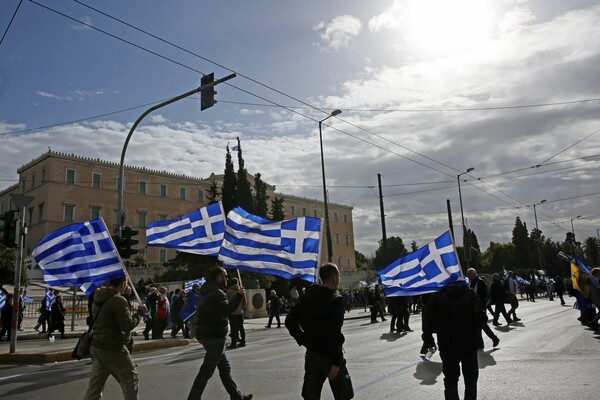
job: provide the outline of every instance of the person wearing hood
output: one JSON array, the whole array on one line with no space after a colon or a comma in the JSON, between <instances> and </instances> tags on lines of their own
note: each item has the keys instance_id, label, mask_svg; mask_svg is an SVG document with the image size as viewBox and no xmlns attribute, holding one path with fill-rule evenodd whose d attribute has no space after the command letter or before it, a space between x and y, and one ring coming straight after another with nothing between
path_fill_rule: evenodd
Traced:
<instances>
[{"instance_id":1,"label":"person wearing hood","mask_svg":"<svg viewBox=\"0 0 600 400\"><path fill-rule=\"evenodd\" d=\"M291 309L285 320L285 325L291 335L299 345L306 347L304 380L302 390L302 397L307 400L316 400L321 398L321 393L324 382L328 379L335 399L340 400L352 399L353 393L340 393L344 380L349 380L342 348L345 338L341 331L344 319L345 310L342 296L337 289L340 281L340 274L337 266L332 263L324 263L319 270L319 274L322 284L309 287L296 306Z\"/></svg>"},{"instance_id":2,"label":"person wearing hood","mask_svg":"<svg viewBox=\"0 0 600 400\"><path fill-rule=\"evenodd\" d=\"M446 286L440 291L432 295L427 304L427 308L423 318L423 332L422 337L428 348L435 347L433 333L436 333L442 362L442 371L444 375L445 400L458 400L458 382L461 366L465 383L465 400L475 400L477 396L478 364L477 352L482 324L488 320L479 296L467 286L466 282L460 280Z\"/></svg>"},{"instance_id":3,"label":"person wearing hood","mask_svg":"<svg viewBox=\"0 0 600 400\"><path fill-rule=\"evenodd\" d=\"M111 374L119 382L125 400L138 400L138 377L135 366L130 354L131 338L131 330L137 326L141 317L148 312L145 305L139 305L136 314L131 314L129 305L123 294L127 289L127 277L124 276L110 281L108 286L99 288L95 291L92 309L93 323L93 339L90 351L92 362L89 384L85 395L84 400L95 400L101 398L103 389L108 378Z\"/></svg>"},{"instance_id":4,"label":"person wearing hood","mask_svg":"<svg viewBox=\"0 0 600 400\"><path fill-rule=\"evenodd\" d=\"M188 400L200 399L210 378L214 373L215 369L219 368L219 375L224 386L231 399L240 400L252 400L252 394L243 395L238 389L231 376L231 367L225 352L226 340L228 329L228 317L237 309L245 295L244 287L239 287L234 297L229 301L224 290L227 283L227 271L221 267L217 267L210 271L207 281L200 289L196 310L196 316L194 322L196 339L201 343L205 350L204 360L190 390Z\"/></svg>"}]
</instances>

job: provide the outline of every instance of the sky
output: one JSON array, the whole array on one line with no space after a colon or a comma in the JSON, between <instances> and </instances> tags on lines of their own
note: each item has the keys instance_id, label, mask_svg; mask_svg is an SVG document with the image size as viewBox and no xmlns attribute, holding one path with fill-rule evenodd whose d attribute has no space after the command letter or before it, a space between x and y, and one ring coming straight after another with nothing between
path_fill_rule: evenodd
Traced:
<instances>
[{"instance_id":1,"label":"sky","mask_svg":"<svg viewBox=\"0 0 600 400\"><path fill-rule=\"evenodd\" d=\"M329 201L352 206L356 249L371 256L382 236L377 174L381 174L387 236L400 236L408 247L413 240L421 247L448 229L447 199L455 226L460 226L459 175L465 221L485 250L491 242L509 243L517 216L531 229L535 227L534 203L542 235L561 242L573 226L578 242L597 235L600 224L598 163L600 148L600 2L579 0L368 0L239 1L151 0L2 0L0 8L0 190L18 182L16 169L50 149L118 162L126 136L136 119L154 104L198 88L202 75L214 72L217 79L236 73L236 77L218 85L215 106L201 112L198 94L153 112L138 126L128 147L125 163L199 177L224 172L225 148L240 137L246 169L276 187L278 192L318 199L323 197L318 124L337 108L343 112L322 122L323 147ZM457 243L462 243L461 229L455 229Z\"/></svg>"}]
</instances>

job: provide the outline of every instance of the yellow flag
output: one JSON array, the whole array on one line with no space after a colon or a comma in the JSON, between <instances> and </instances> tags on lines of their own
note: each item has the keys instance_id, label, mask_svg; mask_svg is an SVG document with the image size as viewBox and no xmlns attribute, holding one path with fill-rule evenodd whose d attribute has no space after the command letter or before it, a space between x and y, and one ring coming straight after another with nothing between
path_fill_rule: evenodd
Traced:
<instances>
[{"instance_id":1,"label":"yellow flag","mask_svg":"<svg viewBox=\"0 0 600 400\"><path fill-rule=\"evenodd\" d=\"M572 262L571 265L571 278L573 286L573 289L577 290L585 297L590 297L590 284L588 276L580 270L580 269L576 264Z\"/></svg>"}]
</instances>

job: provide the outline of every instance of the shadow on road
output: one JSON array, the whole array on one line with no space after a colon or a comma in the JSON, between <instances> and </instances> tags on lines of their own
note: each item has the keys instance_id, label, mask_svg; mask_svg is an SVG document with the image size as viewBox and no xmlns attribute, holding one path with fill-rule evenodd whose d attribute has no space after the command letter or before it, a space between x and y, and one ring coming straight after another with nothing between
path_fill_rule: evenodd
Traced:
<instances>
[{"instance_id":1,"label":"shadow on road","mask_svg":"<svg viewBox=\"0 0 600 400\"><path fill-rule=\"evenodd\" d=\"M487 351L478 351L478 359L479 369L483 369L488 366L492 366L497 364L492 354L493 353L499 349L495 348Z\"/></svg>"},{"instance_id":2,"label":"shadow on road","mask_svg":"<svg viewBox=\"0 0 600 400\"><path fill-rule=\"evenodd\" d=\"M442 362L420 361L416 366L416 370L413 376L417 379L421 381L420 384L423 385L433 385L437 383L437 378L442 372Z\"/></svg>"},{"instance_id":3,"label":"shadow on road","mask_svg":"<svg viewBox=\"0 0 600 400\"><path fill-rule=\"evenodd\" d=\"M389 342L393 342L405 336L406 336L406 332L403 332L399 333L396 332L392 333L384 333L380 336L380 340L386 340Z\"/></svg>"}]
</instances>

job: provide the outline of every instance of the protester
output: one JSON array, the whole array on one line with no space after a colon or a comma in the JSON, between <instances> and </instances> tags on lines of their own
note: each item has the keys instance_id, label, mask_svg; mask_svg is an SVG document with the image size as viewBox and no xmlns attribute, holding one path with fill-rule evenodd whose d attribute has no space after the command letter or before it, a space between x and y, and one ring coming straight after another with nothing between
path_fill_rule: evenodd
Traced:
<instances>
[{"instance_id":1,"label":"protester","mask_svg":"<svg viewBox=\"0 0 600 400\"><path fill-rule=\"evenodd\" d=\"M178 289L179 292L176 291L177 295L176 294L177 298L172 306L172 324L171 337L175 338L180 329L182 330L184 338L189 338L189 330L185 326L184 321L180 318L180 313L186 301L186 292Z\"/></svg>"},{"instance_id":2,"label":"protester","mask_svg":"<svg viewBox=\"0 0 600 400\"><path fill-rule=\"evenodd\" d=\"M146 314L148 310L145 305L140 305L137 310L137 314L131 315L128 302L122 295L127 289L127 278L125 276L110 281L108 286L97 289L94 296L93 313L94 322L93 327L93 339L90 352L92 361L89 384L85 395L84 400L96 400L102 398L102 392L108 378L111 374L120 385L125 400L138 400L138 377L135 366L130 353L133 342L130 334L131 330L138 325L140 317Z\"/></svg>"},{"instance_id":3,"label":"protester","mask_svg":"<svg viewBox=\"0 0 600 400\"><path fill-rule=\"evenodd\" d=\"M195 338L195 325L193 321L196 310L200 289L200 284L194 283L191 290L186 293L186 300L179 314L180 319L184 322L184 338L187 331L190 338Z\"/></svg>"},{"instance_id":4,"label":"protester","mask_svg":"<svg viewBox=\"0 0 600 400\"><path fill-rule=\"evenodd\" d=\"M493 316L493 325L497 326L501 325L498 320L501 313L505 319L507 324L513 323L506 311L504 304L507 300L508 295L498 273L494 273L492 276L492 283L490 286L490 303L495 306Z\"/></svg>"},{"instance_id":5,"label":"protester","mask_svg":"<svg viewBox=\"0 0 600 400\"><path fill-rule=\"evenodd\" d=\"M65 325L64 323L66 310L62 303L62 295L58 294L55 301L51 307L51 316L50 320L51 322L48 331L47 337L50 339L52 338L52 333L57 329L61 334L61 339L65 339Z\"/></svg>"},{"instance_id":6,"label":"protester","mask_svg":"<svg viewBox=\"0 0 600 400\"><path fill-rule=\"evenodd\" d=\"M158 339L157 330L157 325L155 319L156 318L157 300L159 296L158 289L155 287L150 287L147 289L149 294L146 298L144 303L147 309L149 310L147 315L144 316L146 326L143 333L145 340L149 340L149 333L152 332L152 340Z\"/></svg>"},{"instance_id":7,"label":"protester","mask_svg":"<svg viewBox=\"0 0 600 400\"><path fill-rule=\"evenodd\" d=\"M268 324L264 327L271 328L273 317L277 320L277 328L280 328L281 326L280 318L281 302L275 290L271 290L269 299L267 303L267 306L269 310L269 317Z\"/></svg>"},{"instance_id":8,"label":"protester","mask_svg":"<svg viewBox=\"0 0 600 400\"><path fill-rule=\"evenodd\" d=\"M486 313L486 305L488 301L488 291L487 284L479 277L475 268L469 268L467 271L467 276L469 280L469 288L474 291L480 299L484 314ZM478 340L478 347L483 350L484 344L482 336L482 331L493 341L493 347L497 347L500 341L500 339L492 331L487 322L487 316L486 318L486 322L482 323L481 328L479 331Z\"/></svg>"},{"instance_id":9,"label":"protester","mask_svg":"<svg viewBox=\"0 0 600 400\"><path fill-rule=\"evenodd\" d=\"M563 297L566 287L564 281L560 276L556 276L554 282L555 280L555 288L554 286L555 291L561 302L561 306L563 306L566 304Z\"/></svg>"},{"instance_id":10,"label":"protester","mask_svg":"<svg viewBox=\"0 0 600 400\"><path fill-rule=\"evenodd\" d=\"M2 287L2 292L6 295L5 305L0 311L0 320L2 325L2 329L0 331L0 341L2 341L5 334L7 334L7 340L10 341L12 328L11 330L13 307L13 294L8 292Z\"/></svg>"},{"instance_id":11,"label":"protester","mask_svg":"<svg viewBox=\"0 0 600 400\"><path fill-rule=\"evenodd\" d=\"M298 291L296 287L294 286L292 286L290 293L291 301L291 305L292 307L296 305L300 296Z\"/></svg>"},{"instance_id":12,"label":"protester","mask_svg":"<svg viewBox=\"0 0 600 400\"><path fill-rule=\"evenodd\" d=\"M353 396L351 384L343 355L343 345L345 338L341 331L344 319L344 309L343 298L337 289L340 281L340 275L337 265L330 263L325 263L320 267L319 274L322 284L311 286L300 300L297 306L292 309L286 318L285 325L291 335L299 345L306 347L304 380L302 390L302 397L306 400L315 400L320 399L323 384L328 378L335 400L350 400Z\"/></svg>"},{"instance_id":13,"label":"protester","mask_svg":"<svg viewBox=\"0 0 600 400\"><path fill-rule=\"evenodd\" d=\"M512 315L512 322L521 321L522 320L516 316L516 310L519 306L519 302L516 295L517 293L517 286L514 279L514 273L510 270L506 279L505 280L504 284L509 296L509 302L511 306L507 314L510 316Z\"/></svg>"},{"instance_id":14,"label":"protester","mask_svg":"<svg viewBox=\"0 0 600 400\"><path fill-rule=\"evenodd\" d=\"M231 344L226 348L233 349L240 347L244 347L246 344L246 338L244 326L244 320L243 311L246 305L246 297L244 296L238 307L233 311L229 317L229 321L231 326ZM227 300L231 302L238 292L240 287L237 278L232 278L232 285L228 290L226 294Z\"/></svg>"},{"instance_id":15,"label":"protester","mask_svg":"<svg viewBox=\"0 0 600 400\"><path fill-rule=\"evenodd\" d=\"M167 289L164 287L159 287L159 294L156 300L156 312L155 316L154 327L156 331L156 339L164 339L163 334L165 329L166 329L168 318L170 306L169 305L169 301L167 297ZM154 331L153 334L154 337Z\"/></svg>"},{"instance_id":16,"label":"protester","mask_svg":"<svg viewBox=\"0 0 600 400\"><path fill-rule=\"evenodd\" d=\"M477 295L463 281L460 280L445 287L439 292L433 294L429 300L423 321L423 339L429 348L436 346L432 334L436 332L442 361L442 371L444 375L445 399L449 400L459 399L458 392L458 384L461 368L465 385L464 400L475 400L477 396L478 364L477 353L479 331L481 326L487 319L484 310L484 306Z\"/></svg>"},{"instance_id":17,"label":"protester","mask_svg":"<svg viewBox=\"0 0 600 400\"><path fill-rule=\"evenodd\" d=\"M221 381L231 399L240 400L252 400L252 394L243 395L238 389L231 376L231 367L226 355L225 349L228 321L228 317L240 304L245 294L243 287L238 287L238 293L228 302L224 289L227 283L227 271L221 267L217 267L210 271L207 282L200 289L200 295L197 306L197 317L194 322L196 338L205 349L204 361L194 381L187 400L200 399L209 380L217 367Z\"/></svg>"}]
</instances>

